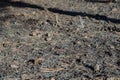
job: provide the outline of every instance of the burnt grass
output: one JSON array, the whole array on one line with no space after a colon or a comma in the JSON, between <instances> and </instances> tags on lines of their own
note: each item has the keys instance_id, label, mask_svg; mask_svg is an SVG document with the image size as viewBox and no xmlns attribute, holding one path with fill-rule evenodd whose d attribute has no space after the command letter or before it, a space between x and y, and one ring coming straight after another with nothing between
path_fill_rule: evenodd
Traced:
<instances>
[{"instance_id":1,"label":"burnt grass","mask_svg":"<svg viewBox=\"0 0 120 80\"><path fill-rule=\"evenodd\" d=\"M88 0L48 0L23 0L19 1L7 0L1 0L0 5L0 80L120 80L120 4L116 2L103 2L95 1L95 2Z\"/></svg>"}]
</instances>

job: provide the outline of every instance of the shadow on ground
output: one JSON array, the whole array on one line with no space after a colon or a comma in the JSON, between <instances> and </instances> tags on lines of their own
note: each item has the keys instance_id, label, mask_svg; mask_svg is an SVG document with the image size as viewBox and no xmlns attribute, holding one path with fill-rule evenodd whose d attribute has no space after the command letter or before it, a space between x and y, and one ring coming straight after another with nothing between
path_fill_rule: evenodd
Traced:
<instances>
[{"instance_id":1,"label":"shadow on ground","mask_svg":"<svg viewBox=\"0 0 120 80\"><path fill-rule=\"evenodd\" d=\"M74 16L82 16L82 17L86 16L90 18L93 18L97 20L102 20L108 22L117 23L115 24L120 24L120 19L111 18L104 15L94 14L90 14L85 12L81 12L67 11L55 8L47 8L47 10L51 12L65 15ZM5 0L1 0L0 5L0 7L5 7L9 6L18 7L24 8L27 7L41 10L45 10L45 7L40 6L36 5L23 2L19 1ZM88 1L90 0L86 0Z\"/></svg>"}]
</instances>

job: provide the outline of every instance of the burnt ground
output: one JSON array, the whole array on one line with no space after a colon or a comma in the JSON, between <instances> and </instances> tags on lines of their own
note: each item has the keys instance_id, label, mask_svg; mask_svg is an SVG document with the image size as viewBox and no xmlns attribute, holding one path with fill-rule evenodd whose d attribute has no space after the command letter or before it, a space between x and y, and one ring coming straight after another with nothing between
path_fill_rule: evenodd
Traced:
<instances>
[{"instance_id":1,"label":"burnt ground","mask_svg":"<svg viewBox=\"0 0 120 80\"><path fill-rule=\"evenodd\" d=\"M1 0L0 5L0 80L120 80L120 2L105 2L95 1L85 0L87 1L81 0L23 0L19 1Z\"/></svg>"}]
</instances>

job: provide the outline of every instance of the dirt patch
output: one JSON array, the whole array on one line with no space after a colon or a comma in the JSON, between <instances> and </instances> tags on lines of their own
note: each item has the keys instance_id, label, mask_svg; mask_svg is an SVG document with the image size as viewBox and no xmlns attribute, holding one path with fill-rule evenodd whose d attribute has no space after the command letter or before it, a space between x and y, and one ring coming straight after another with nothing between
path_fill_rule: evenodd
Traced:
<instances>
[{"instance_id":1,"label":"dirt patch","mask_svg":"<svg viewBox=\"0 0 120 80\"><path fill-rule=\"evenodd\" d=\"M55 0L29 0L13 1L8 0L0 2L0 80L120 80L120 22L120 7L119 3L115 3L113 2L107 3L93 2L81 0L59 0L61 1Z\"/></svg>"}]
</instances>

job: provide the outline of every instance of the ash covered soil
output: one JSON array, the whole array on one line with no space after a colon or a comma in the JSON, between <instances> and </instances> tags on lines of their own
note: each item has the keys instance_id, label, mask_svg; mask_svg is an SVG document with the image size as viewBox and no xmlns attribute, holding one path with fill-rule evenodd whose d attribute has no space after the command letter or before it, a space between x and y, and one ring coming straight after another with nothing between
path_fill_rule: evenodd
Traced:
<instances>
[{"instance_id":1,"label":"ash covered soil","mask_svg":"<svg viewBox=\"0 0 120 80\"><path fill-rule=\"evenodd\" d=\"M109 3L93 2L81 0L21 0L21 2L17 1L13 1L3 0L0 4L0 80L120 80L120 3L115 3L111 2Z\"/></svg>"}]
</instances>

